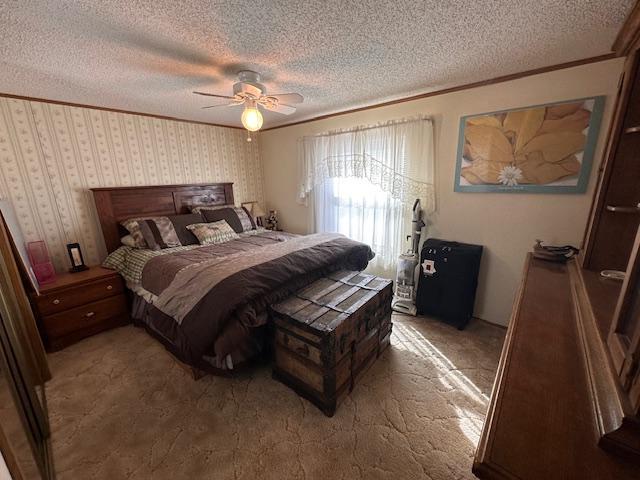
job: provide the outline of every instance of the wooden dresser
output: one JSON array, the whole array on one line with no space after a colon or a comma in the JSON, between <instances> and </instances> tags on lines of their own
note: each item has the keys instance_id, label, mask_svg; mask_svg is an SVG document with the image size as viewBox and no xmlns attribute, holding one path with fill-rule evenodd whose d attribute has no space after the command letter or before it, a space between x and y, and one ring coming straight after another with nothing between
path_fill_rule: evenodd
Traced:
<instances>
[{"instance_id":1,"label":"wooden dresser","mask_svg":"<svg viewBox=\"0 0 640 480\"><path fill-rule=\"evenodd\" d=\"M129 319L128 306L122 279L115 271L99 267L92 267L85 271L77 273L66 273L59 275L54 283L43 285L39 295L32 294L31 298L45 344L50 351L59 350L86 337L107 329L127 323Z\"/></svg>"},{"instance_id":2,"label":"wooden dresser","mask_svg":"<svg viewBox=\"0 0 640 480\"><path fill-rule=\"evenodd\" d=\"M566 265L545 262L528 256L522 282L515 304L500 362L488 412L474 461L473 472L481 479L551 480L555 479L608 480L640 479L640 466L607 451L599 445L598 413L594 408L593 384L585 360L584 334L581 330L579 301L576 297L576 282L579 274L577 264L573 259ZM598 285L600 291L608 285Z\"/></svg>"}]
</instances>

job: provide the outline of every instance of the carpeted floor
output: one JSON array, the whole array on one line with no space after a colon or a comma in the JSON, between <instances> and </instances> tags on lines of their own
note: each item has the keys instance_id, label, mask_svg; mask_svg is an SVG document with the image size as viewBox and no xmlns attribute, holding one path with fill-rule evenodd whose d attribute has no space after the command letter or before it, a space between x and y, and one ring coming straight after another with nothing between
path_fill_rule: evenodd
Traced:
<instances>
[{"instance_id":1,"label":"carpeted floor","mask_svg":"<svg viewBox=\"0 0 640 480\"><path fill-rule=\"evenodd\" d=\"M272 378L270 367L259 367L234 379L209 376L195 382L147 333L130 325L98 335L49 356L54 376L47 389L52 431L53 453L59 480L118 479L235 479L448 479L474 478L470 471L474 449L479 437L505 331L476 320L463 332L433 320L394 315L394 333L391 346L377 361L332 418L325 417L318 409Z\"/></svg>"}]
</instances>

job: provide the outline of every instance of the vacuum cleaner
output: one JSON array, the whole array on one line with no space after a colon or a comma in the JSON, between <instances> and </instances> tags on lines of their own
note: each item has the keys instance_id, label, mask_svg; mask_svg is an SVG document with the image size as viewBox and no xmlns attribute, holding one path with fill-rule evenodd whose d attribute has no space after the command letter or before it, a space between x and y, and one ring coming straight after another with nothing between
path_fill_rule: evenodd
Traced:
<instances>
[{"instance_id":1,"label":"vacuum cleaner","mask_svg":"<svg viewBox=\"0 0 640 480\"><path fill-rule=\"evenodd\" d=\"M407 240L411 239L411 248L406 252L399 256L392 308L395 311L415 316L416 314L416 271L419 261L419 251L422 228L426 225L422 218L422 211L419 199L416 199L412 209L412 234L407 236Z\"/></svg>"}]
</instances>

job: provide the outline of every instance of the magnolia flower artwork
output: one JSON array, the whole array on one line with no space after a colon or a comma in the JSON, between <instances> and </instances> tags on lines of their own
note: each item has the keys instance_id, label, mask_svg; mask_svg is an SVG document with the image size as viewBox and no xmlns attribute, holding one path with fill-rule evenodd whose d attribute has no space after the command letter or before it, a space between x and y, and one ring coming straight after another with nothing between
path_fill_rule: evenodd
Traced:
<instances>
[{"instance_id":1,"label":"magnolia flower artwork","mask_svg":"<svg viewBox=\"0 0 640 480\"><path fill-rule=\"evenodd\" d=\"M604 97L590 98L470 116L461 117L457 162L455 191L472 192L585 193L588 181L603 110Z\"/></svg>"}]
</instances>

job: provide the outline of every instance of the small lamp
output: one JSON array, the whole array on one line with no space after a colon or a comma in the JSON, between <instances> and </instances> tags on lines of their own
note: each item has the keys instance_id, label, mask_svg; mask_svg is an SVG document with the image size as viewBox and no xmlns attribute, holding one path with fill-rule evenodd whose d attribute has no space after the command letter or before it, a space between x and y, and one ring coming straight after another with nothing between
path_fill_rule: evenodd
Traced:
<instances>
[{"instance_id":1,"label":"small lamp","mask_svg":"<svg viewBox=\"0 0 640 480\"><path fill-rule=\"evenodd\" d=\"M264 217L266 213L264 211L258 202L256 202L252 211L252 213L256 221L256 225L263 226L262 218Z\"/></svg>"},{"instance_id":2,"label":"small lamp","mask_svg":"<svg viewBox=\"0 0 640 480\"><path fill-rule=\"evenodd\" d=\"M251 216L255 221L257 226L263 226L262 217L264 217L266 213L265 213L260 204L256 201L252 201L250 202L246 202L242 203L242 206L247 209L247 210Z\"/></svg>"}]
</instances>

